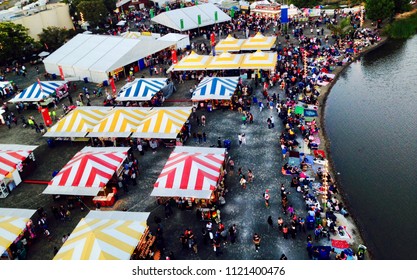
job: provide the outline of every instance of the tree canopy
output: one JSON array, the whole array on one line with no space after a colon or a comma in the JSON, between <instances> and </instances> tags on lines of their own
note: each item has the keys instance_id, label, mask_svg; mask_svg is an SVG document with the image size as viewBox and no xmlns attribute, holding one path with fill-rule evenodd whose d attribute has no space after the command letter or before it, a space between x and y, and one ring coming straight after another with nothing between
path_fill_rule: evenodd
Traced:
<instances>
[{"instance_id":1,"label":"tree canopy","mask_svg":"<svg viewBox=\"0 0 417 280\"><path fill-rule=\"evenodd\" d=\"M34 39L29 36L27 28L20 24L15 24L11 22L0 22L0 63L5 64L9 63L15 60L21 61L25 57L29 57L36 46Z\"/></svg>"},{"instance_id":2,"label":"tree canopy","mask_svg":"<svg viewBox=\"0 0 417 280\"><path fill-rule=\"evenodd\" d=\"M40 39L41 44L45 46L49 51L53 51L57 49L63 45L71 36L70 31L66 29L57 27L51 27L44 28L42 32L38 35Z\"/></svg>"},{"instance_id":3,"label":"tree canopy","mask_svg":"<svg viewBox=\"0 0 417 280\"><path fill-rule=\"evenodd\" d=\"M395 8L394 0L366 0L365 4L366 12L367 17L372 20L382 20L387 19L392 17L394 13L394 6Z\"/></svg>"},{"instance_id":4,"label":"tree canopy","mask_svg":"<svg viewBox=\"0 0 417 280\"><path fill-rule=\"evenodd\" d=\"M83 16L83 17L85 21L87 21L92 25L97 25L104 20L108 12L103 0L94 0L90 1L81 1L77 6L77 10L84 15Z\"/></svg>"}]
</instances>

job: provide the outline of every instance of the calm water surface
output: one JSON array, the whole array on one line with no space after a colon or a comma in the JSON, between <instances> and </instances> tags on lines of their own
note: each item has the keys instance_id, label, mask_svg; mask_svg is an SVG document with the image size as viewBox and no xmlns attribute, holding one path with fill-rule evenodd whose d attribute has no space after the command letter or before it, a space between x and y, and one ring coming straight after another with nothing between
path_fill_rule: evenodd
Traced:
<instances>
[{"instance_id":1,"label":"calm water surface","mask_svg":"<svg viewBox=\"0 0 417 280\"><path fill-rule=\"evenodd\" d=\"M335 163L335 167L349 202L351 211L355 215L364 234L365 242L375 259L417 259L417 35L410 40L389 42L380 48L364 56L360 62L353 63L341 76L332 90L327 102L325 114L327 131L331 142L331 152Z\"/></svg>"}]
</instances>

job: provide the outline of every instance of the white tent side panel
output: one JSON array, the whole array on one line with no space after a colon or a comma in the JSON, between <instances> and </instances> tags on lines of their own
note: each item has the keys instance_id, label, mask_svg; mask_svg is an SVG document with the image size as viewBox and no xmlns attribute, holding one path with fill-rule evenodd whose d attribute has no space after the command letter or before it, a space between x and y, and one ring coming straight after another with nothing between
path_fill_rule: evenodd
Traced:
<instances>
[{"instance_id":1,"label":"white tent side panel","mask_svg":"<svg viewBox=\"0 0 417 280\"><path fill-rule=\"evenodd\" d=\"M46 72L50 73L51 74L59 74L59 71L58 66L60 61L64 58L71 53L75 51L81 46L82 46L85 41L88 40L90 35L80 34L79 34L58 49L43 60L45 67Z\"/></svg>"}]
</instances>

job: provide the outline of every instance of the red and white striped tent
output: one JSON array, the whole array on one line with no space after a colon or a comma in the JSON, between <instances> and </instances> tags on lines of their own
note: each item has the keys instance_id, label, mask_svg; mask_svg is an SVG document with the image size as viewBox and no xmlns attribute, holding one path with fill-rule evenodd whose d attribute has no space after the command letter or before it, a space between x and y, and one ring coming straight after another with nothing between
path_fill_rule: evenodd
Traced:
<instances>
[{"instance_id":1,"label":"red and white striped tent","mask_svg":"<svg viewBox=\"0 0 417 280\"><path fill-rule=\"evenodd\" d=\"M188 147L182 146L177 146L170 156L155 184L151 196L166 197L190 197L204 199L210 199L212 192L216 189L217 185L225 158L225 149L219 148Z\"/></svg>"},{"instance_id":2,"label":"red and white striped tent","mask_svg":"<svg viewBox=\"0 0 417 280\"><path fill-rule=\"evenodd\" d=\"M49 182L48 186L43 192L43 194L70 195L92 196L96 196L99 192L119 169L127 157L128 148L120 147L85 147L74 156L53 179Z\"/></svg>"},{"instance_id":3,"label":"red and white striped tent","mask_svg":"<svg viewBox=\"0 0 417 280\"><path fill-rule=\"evenodd\" d=\"M14 171L20 163L24 161L38 146L21 145L9 144L0 144L0 182L10 173Z\"/></svg>"}]
</instances>

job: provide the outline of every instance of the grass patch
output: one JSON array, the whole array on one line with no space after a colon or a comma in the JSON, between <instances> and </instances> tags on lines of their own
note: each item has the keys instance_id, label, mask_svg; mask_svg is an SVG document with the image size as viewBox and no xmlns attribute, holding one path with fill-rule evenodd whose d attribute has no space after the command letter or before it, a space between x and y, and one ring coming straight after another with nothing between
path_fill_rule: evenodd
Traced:
<instances>
[{"instance_id":1,"label":"grass patch","mask_svg":"<svg viewBox=\"0 0 417 280\"><path fill-rule=\"evenodd\" d=\"M410 17L402 19L395 20L394 22L386 26L384 30L385 34L387 34L390 38L397 39L407 39L411 37L416 34L417 30L417 13L413 13Z\"/></svg>"}]
</instances>

